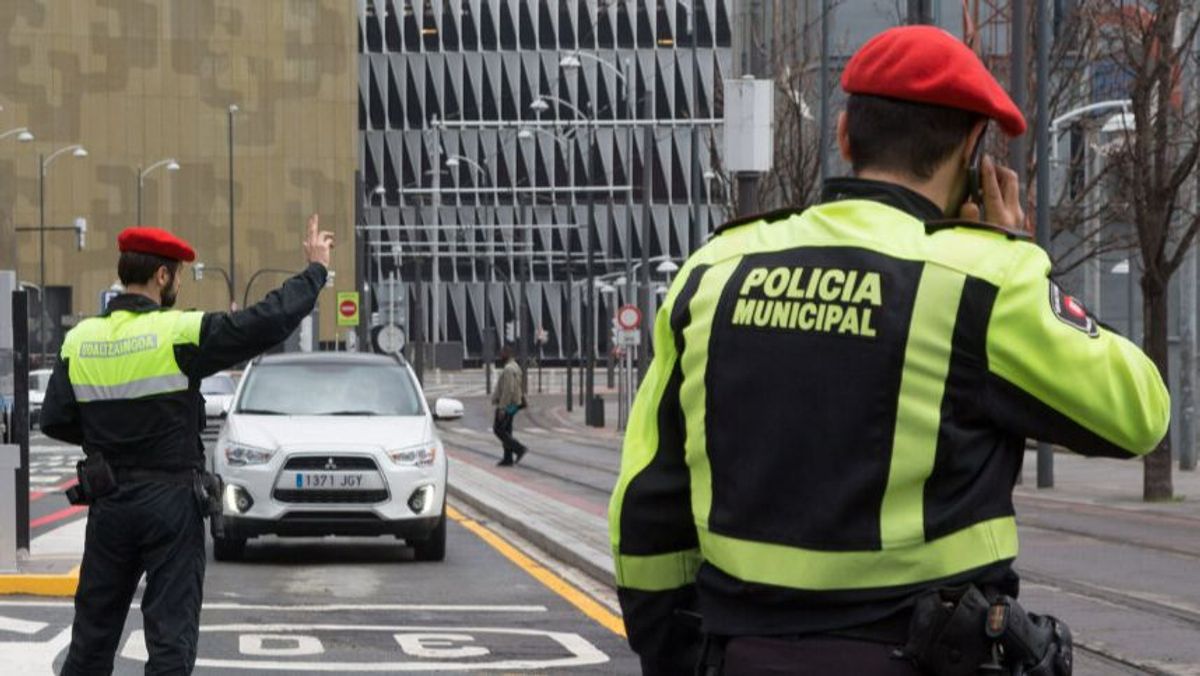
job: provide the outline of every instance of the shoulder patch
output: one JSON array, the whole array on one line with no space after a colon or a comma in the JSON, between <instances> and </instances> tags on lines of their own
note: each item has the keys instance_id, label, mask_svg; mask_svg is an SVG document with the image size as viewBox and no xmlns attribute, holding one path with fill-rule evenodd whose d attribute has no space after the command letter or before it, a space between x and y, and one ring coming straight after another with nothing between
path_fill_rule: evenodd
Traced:
<instances>
[{"instance_id":1,"label":"shoulder patch","mask_svg":"<svg viewBox=\"0 0 1200 676\"><path fill-rule=\"evenodd\" d=\"M985 222L962 219L940 219L925 222L926 234L931 235L942 230L954 228L962 228L982 230L1005 235L1009 240L1024 240L1029 241L1033 239L1031 234L1023 230L1013 229Z\"/></svg>"},{"instance_id":2,"label":"shoulder patch","mask_svg":"<svg viewBox=\"0 0 1200 676\"><path fill-rule=\"evenodd\" d=\"M1053 314L1062 322L1094 338L1099 336L1098 322L1091 315L1078 299L1066 293L1054 282L1050 280L1049 287L1049 300Z\"/></svg>"},{"instance_id":3,"label":"shoulder patch","mask_svg":"<svg viewBox=\"0 0 1200 676\"><path fill-rule=\"evenodd\" d=\"M791 216L800 214L804 210L791 207L787 207L740 217L725 223L720 226L713 231L712 236L717 236L731 229L744 225L760 221L766 223L782 220Z\"/></svg>"}]
</instances>

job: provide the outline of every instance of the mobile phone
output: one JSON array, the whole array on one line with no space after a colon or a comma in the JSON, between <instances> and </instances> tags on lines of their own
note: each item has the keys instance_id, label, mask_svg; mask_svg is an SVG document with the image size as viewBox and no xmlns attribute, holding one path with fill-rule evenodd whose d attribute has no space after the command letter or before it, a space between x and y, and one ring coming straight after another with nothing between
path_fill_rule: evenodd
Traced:
<instances>
[{"instance_id":1,"label":"mobile phone","mask_svg":"<svg viewBox=\"0 0 1200 676\"><path fill-rule=\"evenodd\" d=\"M968 172L967 197L979 207L980 219L985 220L981 170L984 142L987 130L986 125L978 138L972 152Z\"/></svg>"}]
</instances>

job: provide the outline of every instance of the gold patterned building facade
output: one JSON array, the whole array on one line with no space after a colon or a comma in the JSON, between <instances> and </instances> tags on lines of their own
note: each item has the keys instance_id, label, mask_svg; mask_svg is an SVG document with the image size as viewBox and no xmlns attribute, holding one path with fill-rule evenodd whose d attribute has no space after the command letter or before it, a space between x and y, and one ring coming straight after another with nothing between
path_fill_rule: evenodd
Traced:
<instances>
[{"instance_id":1,"label":"gold patterned building facade","mask_svg":"<svg viewBox=\"0 0 1200 676\"><path fill-rule=\"evenodd\" d=\"M233 104L233 188L236 297L240 305L249 278L260 269L302 269L301 234L308 213L315 211L340 240L334 262L337 289L353 290L353 172L357 165L357 3L344 0L2 0L0 16L0 133L27 126L36 140L21 143L19 133L0 140L0 269L16 269L20 281L39 283L38 232L19 231L39 223L38 157L78 143L88 150L85 158L65 151L49 165L45 180L45 222L48 227L71 227L79 217L87 218L86 242L80 251L73 230L46 232L46 285L72 287L72 314L95 314L101 292L116 281L116 233L136 220L139 169L172 157L180 168L171 172L165 163L144 176L142 196L142 224L162 226L191 241L205 265L228 269L230 256L229 107ZM228 288L218 272L195 282L188 273L178 305L209 310L228 308ZM333 293L322 296L320 338L330 341L335 333ZM248 292L252 303L283 279L282 274L263 273Z\"/></svg>"}]
</instances>

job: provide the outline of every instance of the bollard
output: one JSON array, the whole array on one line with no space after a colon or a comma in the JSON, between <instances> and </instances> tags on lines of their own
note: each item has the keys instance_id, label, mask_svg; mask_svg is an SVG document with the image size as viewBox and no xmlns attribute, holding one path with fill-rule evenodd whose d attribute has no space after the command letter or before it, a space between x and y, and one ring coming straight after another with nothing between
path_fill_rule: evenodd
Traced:
<instances>
[{"instance_id":1,"label":"bollard","mask_svg":"<svg viewBox=\"0 0 1200 676\"><path fill-rule=\"evenodd\" d=\"M21 465L20 447L16 445L6 444L0 446L0 572L17 572L17 508L16 471Z\"/></svg>"},{"instance_id":2,"label":"bollard","mask_svg":"<svg viewBox=\"0 0 1200 676\"><path fill-rule=\"evenodd\" d=\"M595 395L590 402L586 410L586 422L588 426L597 427L605 427L605 410L603 397Z\"/></svg>"}]
</instances>

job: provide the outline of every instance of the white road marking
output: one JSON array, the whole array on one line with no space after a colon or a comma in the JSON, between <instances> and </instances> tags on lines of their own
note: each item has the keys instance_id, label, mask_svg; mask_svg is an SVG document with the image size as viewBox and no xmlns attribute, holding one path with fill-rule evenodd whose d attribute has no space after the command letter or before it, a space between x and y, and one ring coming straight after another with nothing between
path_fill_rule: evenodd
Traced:
<instances>
[{"instance_id":1,"label":"white road marking","mask_svg":"<svg viewBox=\"0 0 1200 676\"><path fill-rule=\"evenodd\" d=\"M438 604L340 604L294 605L248 604L232 602L205 602L202 608L206 610L241 610L299 612L376 611L453 612L473 613L482 612L511 613L540 613L549 611L545 605L468 605ZM52 607L73 608L73 601L51 601L0 600L0 607ZM140 604L140 599L135 599L130 607Z\"/></svg>"},{"instance_id":2,"label":"white road marking","mask_svg":"<svg viewBox=\"0 0 1200 676\"><path fill-rule=\"evenodd\" d=\"M239 637L239 652L244 655L263 657L297 657L323 654L325 650L319 639L311 636L278 634L244 634ZM268 641L282 645L266 646Z\"/></svg>"},{"instance_id":3,"label":"white road marking","mask_svg":"<svg viewBox=\"0 0 1200 676\"><path fill-rule=\"evenodd\" d=\"M7 673L20 674L24 676L54 676L53 661L70 644L71 630L68 626L53 638L44 642L0 642L0 650Z\"/></svg>"},{"instance_id":4,"label":"white road marking","mask_svg":"<svg viewBox=\"0 0 1200 676\"><path fill-rule=\"evenodd\" d=\"M474 642L474 637L468 634L424 633L412 633L406 634L398 633L393 635L402 650L410 656L435 659L442 658L448 659L478 657L489 654L490 650L485 647L477 645L454 646L454 642Z\"/></svg>"},{"instance_id":5,"label":"white road marking","mask_svg":"<svg viewBox=\"0 0 1200 676\"><path fill-rule=\"evenodd\" d=\"M328 662L241 660L199 658L195 667L278 671L369 672L537 670L604 664L610 658L578 634L538 630L488 627L454 627L290 624L286 625L231 624L201 626L200 633L237 632L265 632L276 633L306 631L339 632L467 633L547 638L557 643L571 656L546 659L504 659L491 662L476 661L464 662L419 660L403 662ZM144 663L148 658L143 630L132 632L121 652L122 657Z\"/></svg>"},{"instance_id":6,"label":"white road marking","mask_svg":"<svg viewBox=\"0 0 1200 676\"><path fill-rule=\"evenodd\" d=\"M0 631L19 633L29 635L35 634L49 625L47 623L17 619L3 616L0 616Z\"/></svg>"}]
</instances>

